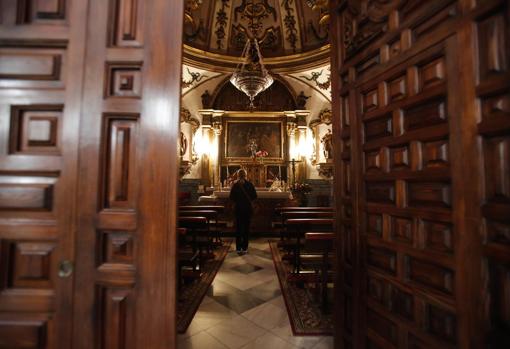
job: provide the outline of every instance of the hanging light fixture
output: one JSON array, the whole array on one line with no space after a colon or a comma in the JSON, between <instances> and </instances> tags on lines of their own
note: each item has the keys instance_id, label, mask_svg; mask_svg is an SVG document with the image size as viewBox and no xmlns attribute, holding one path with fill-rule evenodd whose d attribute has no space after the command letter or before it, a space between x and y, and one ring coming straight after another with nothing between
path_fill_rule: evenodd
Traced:
<instances>
[{"instance_id":1,"label":"hanging light fixture","mask_svg":"<svg viewBox=\"0 0 510 349\"><path fill-rule=\"evenodd\" d=\"M239 90L246 94L250 100L250 108L254 108L253 100L256 96L271 86L274 81L273 77L269 74L268 70L264 66L258 42L256 38L248 38L242 53L242 61L236 68L236 70L230 78L230 82Z\"/></svg>"}]
</instances>

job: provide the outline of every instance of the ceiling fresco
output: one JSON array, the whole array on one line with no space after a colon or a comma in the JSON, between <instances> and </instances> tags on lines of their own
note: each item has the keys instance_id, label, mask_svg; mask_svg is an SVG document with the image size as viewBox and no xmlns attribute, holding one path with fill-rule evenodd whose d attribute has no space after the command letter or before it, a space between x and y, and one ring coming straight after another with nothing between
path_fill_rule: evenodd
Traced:
<instances>
[{"instance_id":1,"label":"ceiling fresco","mask_svg":"<svg viewBox=\"0 0 510 349\"><path fill-rule=\"evenodd\" d=\"M329 21L328 0L185 0L186 6L184 32L184 43L194 48L227 56L239 56L248 37L254 37L258 39L264 57L276 57L299 54L315 50L324 46L329 42L328 33Z\"/></svg>"}]
</instances>

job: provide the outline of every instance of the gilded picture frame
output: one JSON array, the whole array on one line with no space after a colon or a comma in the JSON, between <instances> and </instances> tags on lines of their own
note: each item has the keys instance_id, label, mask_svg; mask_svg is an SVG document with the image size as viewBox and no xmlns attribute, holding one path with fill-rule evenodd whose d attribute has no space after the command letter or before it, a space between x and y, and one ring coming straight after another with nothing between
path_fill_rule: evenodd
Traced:
<instances>
[{"instance_id":1,"label":"gilded picture frame","mask_svg":"<svg viewBox=\"0 0 510 349\"><path fill-rule=\"evenodd\" d=\"M258 118L255 116L250 118L234 117L224 118L223 160L227 162L243 162L252 160L252 155L253 145L250 149L250 144L256 143L256 150L264 150L268 152L268 156L263 159L264 162L283 162L286 157L286 141L285 122L284 118L279 117L271 118Z\"/></svg>"}]
</instances>

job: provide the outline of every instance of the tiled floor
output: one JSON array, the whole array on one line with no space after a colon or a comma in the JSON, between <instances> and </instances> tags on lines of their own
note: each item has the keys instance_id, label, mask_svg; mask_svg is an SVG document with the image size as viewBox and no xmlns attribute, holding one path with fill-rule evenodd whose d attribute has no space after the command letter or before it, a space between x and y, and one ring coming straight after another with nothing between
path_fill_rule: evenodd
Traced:
<instances>
[{"instance_id":1,"label":"tiled floor","mask_svg":"<svg viewBox=\"0 0 510 349\"><path fill-rule=\"evenodd\" d=\"M333 337L307 337L293 336L283 298L281 293L277 276L274 268L269 245L266 238L250 241L249 254L241 256L236 255L233 245L223 264L186 333L178 337L178 349L234 349L241 348L292 349L301 348L324 349L333 348Z\"/></svg>"}]
</instances>

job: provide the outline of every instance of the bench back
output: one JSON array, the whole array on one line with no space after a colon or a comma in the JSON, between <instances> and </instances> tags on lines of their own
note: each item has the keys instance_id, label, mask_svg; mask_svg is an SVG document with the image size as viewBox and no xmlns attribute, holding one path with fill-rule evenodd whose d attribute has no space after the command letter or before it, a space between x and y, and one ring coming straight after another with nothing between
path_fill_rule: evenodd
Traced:
<instances>
[{"instance_id":1,"label":"bench back","mask_svg":"<svg viewBox=\"0 0 510 349\"><path fill-rule=\"evenodd\" d=\"M289 219L308 218L333 218L334 212L318 211L286 211L281 213L282 219L283 223L284 222Z\"/></svg>"},{"instance_id":2,"label":"bench back","mask_svg":"<svg viewBox=\"0 0 510 349\"><path fill-rule=\"evenodd\" d=\"M200 216L194 216L192 217L179 217L179 227L182 228L186 228L190 230L206 229L208 226L208 220L206 217Z\"/></svg>"},{"instance_id":3,"label":"bench back","mask_svg":"<svg viewBox=\"0 0 510 349\"><path fill-rule=\"evenodd\" d=\"M179 217L205 217L209 220L208 221L216 219L218 214L217 211L211 210L191 210L185 211L187 210L183 211L179 211Z\"/></svg>"},{"instance_id":4,"label":"bench back","mask_svg":"<svg viewBox=\"0 0 510 349\"><path fill-rule=\"evenodd\" d=\"M333 229L334 220L330 218L299 218L295 219L290 219L286 220L285 225L286 223L287 230L303 232L312 231L330 232L334 230Z\"/></svg>"},{"instance_id":5,"label":"bench back","mask_svg":"<svg viewBox=\"0 0 510 349\"><path fill-rule=\"evenodd\" d=\"M221 205L188 205L184 206L179 206L178 209L180 211L185 211L204 210L212 210L218 212L218 213L223 212L225 207Z\"/></svg>"},{"instance_id":6,"label":"bench back","mask_svg":"<svg viewBox=\"0 0 510 349\"><path fill-rule=\"evenodd\" d=\"M283 212L297 212L304 211L325 212L333 212L335 208L331 207L279 207L275 208L275 214L280 214Z\"/></svg>"}]
</instances>

